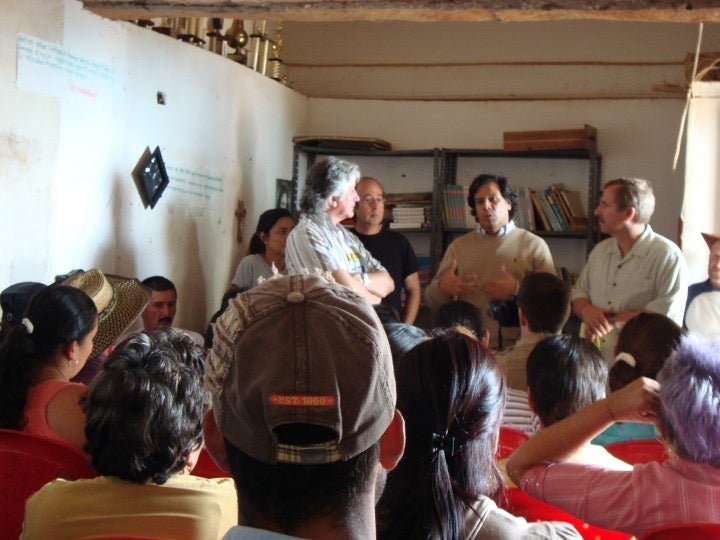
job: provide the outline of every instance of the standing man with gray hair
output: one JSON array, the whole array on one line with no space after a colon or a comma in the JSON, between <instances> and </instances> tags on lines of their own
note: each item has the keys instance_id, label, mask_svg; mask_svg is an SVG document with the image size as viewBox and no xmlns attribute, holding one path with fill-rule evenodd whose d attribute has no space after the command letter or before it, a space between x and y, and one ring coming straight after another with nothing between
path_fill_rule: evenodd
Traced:
<instances>
[{"instance_id":1,"label":"standing man with gray hair","mask_svg":"<svg viewBox=\"0 0 720 540\"><path fill-rule=\"evenodd\" d=\"M594 214L598 221L601 233L611 236L594 247L572 293L572 310L585 324L585 337L591 340L600 339L600 347L607 362L611 359L619 328L631 318L643 311L658 312L682 324L688 286L688 272L685 259L676 244L654 232L649 224L655 205L653 190L649 181L637 178L618 178L606 183Z\"/></svg>"},{"instance_id":2,"label":"standing man with gray hair","mask_svg":"<svg viewBox=\"0 0 720 540\"><path fill-rule=\"evenodd\" d=\"M394 290L394 282L387 270L375 259L358 238L339 223L345 219L354 217L355 205L359 200L355 187L360 177L360 171L358 165L333 157L329 157L315 163L308 171L300 206L303 215L288 237L285 254L288 274L319 271L330 272L335 281L352 289L373 305L378 305L384 297Z\"/></svg>"}]
</instances>

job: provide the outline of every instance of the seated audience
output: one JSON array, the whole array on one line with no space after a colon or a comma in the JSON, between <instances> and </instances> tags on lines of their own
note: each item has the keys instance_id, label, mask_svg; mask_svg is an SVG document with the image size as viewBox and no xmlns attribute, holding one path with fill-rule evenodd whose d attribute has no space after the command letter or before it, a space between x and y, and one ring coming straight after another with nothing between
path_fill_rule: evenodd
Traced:
<instances>
[{"instance_id":1,"label":"seated audience","mask_svg":"<svg viewBox=\"0 0 720 540\"><path fill-rule=\"evenodd\" d=\"M507 472L519 486L533 496L560 507L589 522L602 527L619 530L641 537L650 529L681 523L720 523L720 443L720 342L692 334L681 338L680 343L659 373L657 381L643 377L572 415L544 429L517 449L507 461ZM653 462L636 465L629 471L609 471L592 463L570 463L567 458L615 421L656 421L672 456L663 463Z\"/></svg>"},{"instance_id":2,"label":"seated audience","mask_svg":"<svg viewBox=\"0 0 720 540\"><path fill-rule=\"evenodd\" d=\"M407 448L396 469L389 473L385 490L377 506L378 539L420 539L581 538L570 524L542 522L532 524L497 507L496 501L503 488L502 476L494 461L504 403L504 378L501 370L485 346L465 335L452 330L419 344L402 358L396 373L399 409L406 421Z\"/></svg>"},{"instance_id":3,"label":"seated audience","mask_svg":"<svg viewBox=\"0 0 720 540\"><path fill-rule=\"evenodd\" d=\"M70 286L52 285L38 292L31 300L19 325L12 329L0 348L0 427L19 430L33 435L42 436L79 449L83 448L85 441L84 431L85 419L80 402L86 391L86 386L80 383L73 383L69 380L80 371L91 353L94 338L98 329L98 313L94 303L83 291Z\"/></svg>"},{"instance_id":4,"label":"seated audience","mask_svg":"<svg viewBox=\"0 0 720 540\"><path fill-rule=\"evenodd\" d=\"M0 320L0 344L9 332L11 328L20 324L27 305L34 294L46 287L44 284L35 282L20 282L9 286L0 293L0 308L2 311L2 317Z\"/></svg>"},{"instance_id":5,"label":"seated audience","mask_svg":"<svg viewBox=\"0 0 720 540\"><path fill-rule=\"evenodd\" d=\"M619 389L640 377L656 379L658 373L673 350L678 344L683 331L672 319L659 313L643 312L628 321L621 329L615 349L616 356L609 373L609 387L611 392ZM616 422L592 441L603 445L618 441L659 438L653 423Z\"/></svg>"},{"instance_id":6,"label":"seated audience","mask_svg":"<svg viewBox=\"0 0 720 540\"><path fill-rule=\"evenodd\" d=\"M255 232L251 238L246 256L241 259L232 281L232 285L247 290L257 285L260 279L266 279L278 274L286 274L285 261L285 247L287 238L295 223L291 213L284 208L276 208L265 211L260 215Z\"/></svg>"},{"instance_id":7,"label":"seated audience","mask_svg":"<svg viewBox=\"0 0 720 540\"><path fill-rule=\"evenodd\" d=\"M375 503L383 485L384 470L393 468L402 454L405 440L402 418L395 409L396 392L390 348L376 313L361 295L340 284L329 282L319 276L296 274L267 281L235 298L215 323L215 339L207 361L206 384L213 393L214 425L224 437L227 456L236 485L240 511L240 525L229 530L225 539L293 538L328 539L350 538L375 539Z\"/></svg>"},{"instance_id":8,"label":"seated audience","mask_svg":"<svg viewBox=\"0 0 720 540\"><path fill-rule=\"evenodd\" d=\"M478 340L485 347L489 347L490 337L489 332L484 329L482 318L478 309L474 304L463 300L451 300L441 305L435 313L435 329L455 329ZM505 390L505 407L501 424L531 435L538 429L539 425L537 418L528 406L526 391L509 388Z\"/></svg>"},{"instance_id":9,"label":"seated audience","mask_svg":"<svg viewBox=\"0 0 720 540\"><path fill-rule=\"evenodd\" d=\"M518 316L520 324L520 339L512 346L497 353L497 360L505 371L509 388L527 391L526 361L529 355L537 343L546 336L560 334L570 315L570 286L553 274L545 272L535 272L527 275L521 280L517 296Z\"/></svg>"},{"instance_id":10,"label":"seated audience","mask_svg":"<svg viewBox=\"0 0 720 540\"><path fill-rule=\"evenodd\" d=\"M531 408L538 416L543 429L573 414L588 405L605 397L608 373L606 364L599 350L595 345L583 338L564 335L548 336L540 341L529 355L527 362L528 401ZM614 457L601 446L587 443L576 450L573 459L590 462L612 469L630 469L628 465Z\"/></svg>"},{"instance_id":11,"label":"seated audience","mask_svg":"<svg viewBox=\"0 0 720 540\"><path fill-rule=\"evenodd\" d=\"M135 280L103 274L99 269L74 272L62 282L45 288L33 296L19 325L13 329L0 350L0 427L21 430L82 449L85 442L84 427L85 419L80 402L86 391L85 384L71 382L90 358L98 356L109 346L142 310L148 299L150 293Z\"/></svg>"},{"instance_id":12,"label":"seated audience","mask_svg":"<svg viewBox=\"0 0 720 540\"><path fill-rule=\"evenodd\" d=\"M237 507L233 480L229 479L205 479L190 475L202 446L202 418L209 405L209 395L202 384L204 350L188 336L168 327L145 333L137 333L119 345L109 357L89 389L85 405L87 446L93 467L102 476L87 480L66 481L61 479L50 482L28 500L22 538L69 539L111 536L136 536L181 539L218 539L237 521Z\"/></svg>"},{"instance_id":13,"label":"seated audience","mask_svg":"<svg viewBox=\"0 0 720 540\"><path fill-rule=\"evenodd\" d=\"M464 331L476 339L480 340L484 346L488 346L490 337L489 332L484 327L483 320L479 310L474 304L464 300L451 300L440 305L436 311L434 317L434 325L436 329L449 329L453 328Z\"/></svg>"},{"instance_id":14,"label":"seated audience","mask_svg":"<svg viewBox=\"0 0 720 540\"><path fill-rule=\"evenodd\" d=\"M142 284L150 289L152 294L148 303L141 315L143 323L143 327L145 331L149 331L159 327L172 327L176 313L177 305L177 292L174 283L168 279L162 276L152 276L143 280ZM190 330L175 328L189 335L200 345L204 345L204 337L198 333Z\"/></svg>"}]
</instances>

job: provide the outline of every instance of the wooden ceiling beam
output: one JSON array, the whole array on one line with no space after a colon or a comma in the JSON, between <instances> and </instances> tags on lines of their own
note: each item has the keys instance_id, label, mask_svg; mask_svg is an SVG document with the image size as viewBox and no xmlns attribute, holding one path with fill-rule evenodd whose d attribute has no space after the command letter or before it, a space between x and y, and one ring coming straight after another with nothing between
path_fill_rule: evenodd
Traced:
<instances>
[{"instance_id":1,"label":"wooden ceiling beam","mask_svg":"<svg viewBox=\"0 0 720 540\"><path fill-rule=\"evenodd\" d=\"M133 20L166 17L209 17L314 22L359 21L465 22L499 21L506 22L572 20L605 20L614 21L691 23L702 22L720 22L720 0L689 0L685 1L665 0L475 0L442 1L436 0L181 0L82 0L86 9L111 19Z\"/></svg>"}]
</instances>

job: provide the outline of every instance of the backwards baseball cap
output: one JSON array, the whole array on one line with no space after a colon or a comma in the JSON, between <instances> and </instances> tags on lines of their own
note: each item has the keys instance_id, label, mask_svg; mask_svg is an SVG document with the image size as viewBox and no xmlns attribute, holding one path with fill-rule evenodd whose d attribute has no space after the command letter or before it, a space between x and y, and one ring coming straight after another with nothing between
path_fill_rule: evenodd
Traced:
<instances>
[{"instance_id":1,"label":"backwards baseball cap","mask_svg":"<svg viewBox=\"0 0 720 540\"><path fill-rule=\"evenodd\" d=\"M38 282L21 282L12 285L0 292L0 307L2 310L2 322L16 325L20 323L26 308L34 294L46 287L46 285Z\"/></svg>"},{"instance_id":2,"label":"backwards baseball cap","mask_svg":"<svg viewBox=\"0 0 720 540\"><path fill-rule=\"evenodd\" d=\"M352 290L319 276L297 274L271 279L231 300L227 309L214 323L214 341L206 364L205 383L213 394L213 411L219 431L232 445L256 460L267 463L321 464L347 460L363 452L379 441L393 418L396 400L395 382L390 348L385 332L373 308ZM309 442L283 439L287 431L302 432L306 426L319 427L331 434L327 440Z\"/></svg>"}]
</instances>

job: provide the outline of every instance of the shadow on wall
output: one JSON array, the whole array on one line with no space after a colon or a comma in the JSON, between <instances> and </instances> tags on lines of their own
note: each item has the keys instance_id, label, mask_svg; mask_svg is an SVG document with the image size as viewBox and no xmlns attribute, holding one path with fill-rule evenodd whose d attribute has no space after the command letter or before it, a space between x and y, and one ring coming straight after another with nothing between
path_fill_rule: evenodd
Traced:
<instances>
[{"instance_id":1,"label":"shadow on wall","mask_svg":"<svg viewBox=\"0 0 720 540\"><path fill-rule=\"evenodd\" d=\"M112 261L106 268L113 269L113 272L127 277L134 277L142 279L137 273L136 249L132 240L131 231L133 227L132 220L124 218L131 215L129 207L134 204L130 200L126 201L123 196L125 191L124 185L129 180L118 174L113 178L112 201L112 208L108 217L112 222L115 233L114 244L114 253L111 249L102 259ZM124 208L124 204L129 208ZM137 204L140 204L139 198Z\"/></svg>"},{"instance_id":2,"label":"shadow on wall","mask_svg":"<svg viewBox=\"0 0 720 540\"><path fill-rule=\"evenodd\" d=\"M178 299L175 326L198 332L203 335L209 316L206 312L206 298L207 294L205 288L206 278L200 254L200 246L197 221L188 214L188 210L184 208L183 219L172 213L166 221L166 230L165 239L170 247L167 251L169 260L158 267L168 269L165 275L174 282L178 293Z\"/></svg>"}]
</instances>

